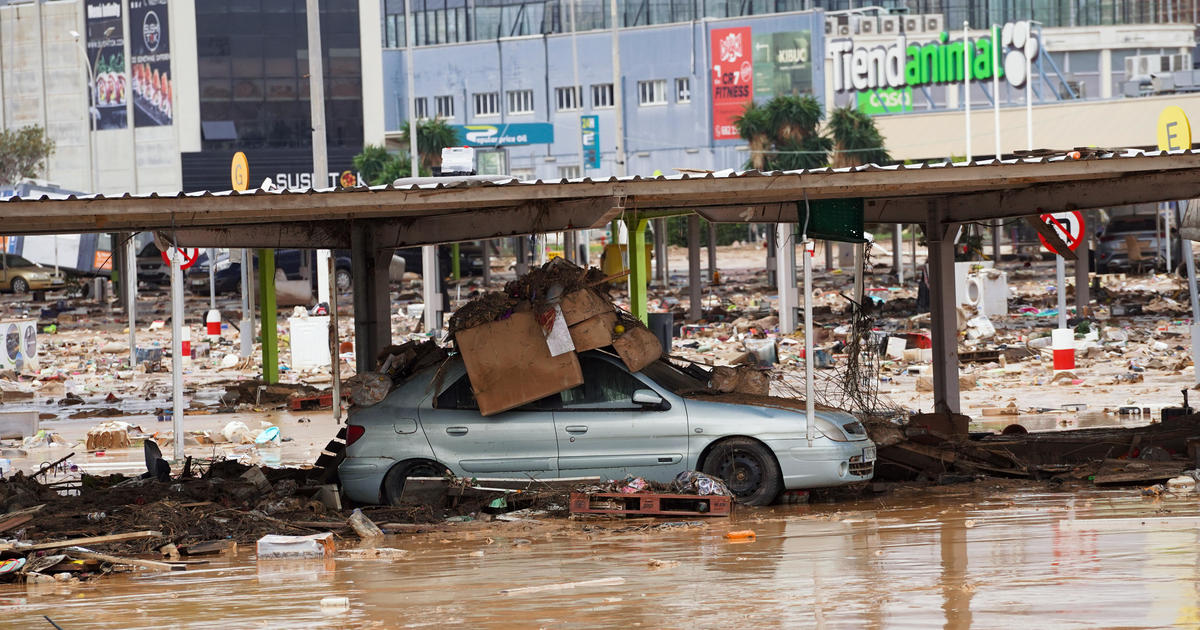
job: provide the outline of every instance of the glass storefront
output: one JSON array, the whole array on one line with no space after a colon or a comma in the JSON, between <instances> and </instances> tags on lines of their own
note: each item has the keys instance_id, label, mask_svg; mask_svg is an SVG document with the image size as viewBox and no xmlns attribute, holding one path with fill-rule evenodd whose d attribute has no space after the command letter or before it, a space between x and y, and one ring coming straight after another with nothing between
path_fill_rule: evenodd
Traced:
<instances>
[{"instance_id":1,"label":"glass storefront","mask_svg":"<svg viewBox=\"0 0 1200 630\"><path fill-rule=\"evenodd\" d=\"M242 150L256 148L294 148L311 146L306 17L305 0L205 0L196 2L196 27L203 150ZM361 148L363 141L363 125L359 25L357 2L327 2L321 4L321 30L325 86L327 136L329 148Z\"/></svg>"}]
</instances>

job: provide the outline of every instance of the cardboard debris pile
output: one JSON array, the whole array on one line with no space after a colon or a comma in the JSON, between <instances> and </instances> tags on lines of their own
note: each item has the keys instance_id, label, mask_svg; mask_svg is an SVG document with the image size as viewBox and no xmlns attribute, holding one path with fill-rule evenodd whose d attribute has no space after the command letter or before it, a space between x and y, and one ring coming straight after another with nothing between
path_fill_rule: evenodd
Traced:
<instances>
[{"instance_id":1,"label":"cardboard debris pile","mask_svg":"<svg viewBox=\"0 0 1200 630\"><path fill-rule=\"evenodd\" d=\"M585 269L560 258L551 261L508 283L502 293L487 293L460 308L450 319L449 330L462 357L482 416L493 415L582 384L584 379L576 353L612 345L629 370L636 372L660 358L663 349L658 338L636 319L617 308L603 291L608 279L597 268Z\"/></svg>"}]
</instances>

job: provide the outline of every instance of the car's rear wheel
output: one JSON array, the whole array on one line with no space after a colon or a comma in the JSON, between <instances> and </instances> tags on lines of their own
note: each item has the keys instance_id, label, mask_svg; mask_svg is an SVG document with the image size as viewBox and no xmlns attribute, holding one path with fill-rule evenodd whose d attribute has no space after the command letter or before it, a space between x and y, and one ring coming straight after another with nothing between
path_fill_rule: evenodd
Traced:
<instances>
[{"instance_id":1,"label":"car's rear wheel","mask_svg":"<svg viewBox=\"0 0 1200 630\"><path fill-rule=\"evenodd\" d=\"M385 504L390 505L399 505L401 496L407 479L411 477L442 477L447 471L446 467L430 460L413 460L405 462L401 462L393 466L384 477L382 493Z\"/></svg>"},{"instance_id":2,"label":"car's rear wheel","mask_svg":"<svg viewBox=\"0 0 1200 630\"><path fill-rule=\"evenodd\" d=\"M11 287L14 293L19 294L23 294L27 292L29 288L28 282L24 278L16 277L11 281Z\"/></svg>"},{"instance_id":3,"label":"car's rear wheel","mask_svg":"<svg viewBox=\"0 0 1200 630\"><path fill-rule=\"evenodd\" d=\"M715 445L703 463L702 472L722 479L739 503L754 506L764 506L773 503L782 490L782 477L780 468L773 455L761 444L748 438L730 438Z\"/></svg>"}]
</instances>

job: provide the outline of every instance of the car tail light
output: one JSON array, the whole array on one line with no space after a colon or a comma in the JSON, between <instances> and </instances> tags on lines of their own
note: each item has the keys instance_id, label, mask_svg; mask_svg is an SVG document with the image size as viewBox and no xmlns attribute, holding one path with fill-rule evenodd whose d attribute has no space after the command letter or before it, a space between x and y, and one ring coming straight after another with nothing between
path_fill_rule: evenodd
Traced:
<instances>
[{"instance_id":1,"label":"car tail light","mask_svg":"<svg viewBox=\"0 0 1200 630\"><path fill-rule=\"evenodd\" d=\"M346 443L347 447L353 444L365 434L365 427L358 425L347 425Z\"/></svg>"}]
</instances>

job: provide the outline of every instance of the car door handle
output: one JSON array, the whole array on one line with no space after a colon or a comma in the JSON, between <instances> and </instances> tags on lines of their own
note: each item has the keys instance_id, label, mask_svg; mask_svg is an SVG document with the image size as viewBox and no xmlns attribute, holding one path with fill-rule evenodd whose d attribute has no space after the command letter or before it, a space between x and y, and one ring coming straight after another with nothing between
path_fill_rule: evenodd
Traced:
<instances>
[{"instance_id":1,"label":"car door handle","mask_svg":"<svg viewBox=\"0 0 1200 630\"><path fill-rule=\"evenodd\" d=\"M446 433L450 435L466 435L468 432L468 428L464 426L452 426L446 428Z\"/></svg>"},{"instance_id":2,"label":"car door handle","mask_svg":"<svg viewBox=\"0 0 1200 630\"><path fill-rule=\"evenodd\" d=\"M579 433L577 434L587 433L588 427L584 425L569 425L565 427L566 432L571 433Z\"/></svg>"}]
</instances>

